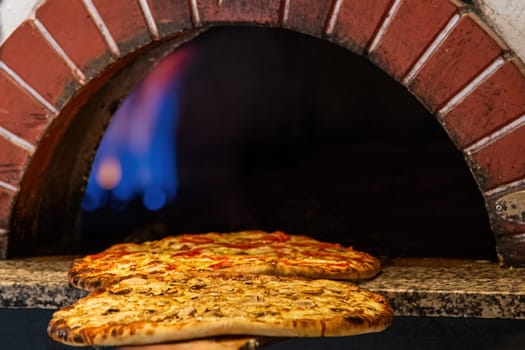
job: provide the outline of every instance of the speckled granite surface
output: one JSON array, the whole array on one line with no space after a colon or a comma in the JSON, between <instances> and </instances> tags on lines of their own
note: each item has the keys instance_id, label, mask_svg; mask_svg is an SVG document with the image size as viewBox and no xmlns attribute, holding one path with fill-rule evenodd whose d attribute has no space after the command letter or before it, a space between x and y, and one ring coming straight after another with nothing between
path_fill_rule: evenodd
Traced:
<instances>
[{"instance_id":1,"label":"speckled granite surface","mask_svg":"<svg viewBox=\"0 0 525 350\"><path fill-rule=\"evenodd\" d=\"M443 316L497 318L525 319L525 268L504 268L489 262L457 261L430 259L407 259L386 263L380 276L372 280L360 284L364 287L385 295L390 301L397 315L412 316Z\"/></svg>"},{"instance_id":2,"label":"speckled granite surface","mask_svg":"<svg viewBox=\"0 0 525 350\"><path fill-rule=\"evenodd\" d=\"M485 262L439 260L435 259L407 259L390 261L384 264L383 271L377 278L360 283L363 287L385 295L390 301L397 315L412 316L441 316L525 319L525 268L502 268L493 263ZM70 304L86 293L70 287L67 282L67 272L72 258L53 257L18 260L0 260L0 307L52 309Z\"/></svg>"},{"instance_id":3,"label":"speckled granite surface","mask_svg":"<svg viewBox=\"0 0 525 350\"><path fill-rule=\"evenodd\" d=\"M69 258L52 258L38 258L19 260L0 260L0 306L5 307L28 308L51 309L70 304L80 297L86 294L85 292L69 287L67 280L67 272L73 259Z\"/></svg>"}]
</instances>

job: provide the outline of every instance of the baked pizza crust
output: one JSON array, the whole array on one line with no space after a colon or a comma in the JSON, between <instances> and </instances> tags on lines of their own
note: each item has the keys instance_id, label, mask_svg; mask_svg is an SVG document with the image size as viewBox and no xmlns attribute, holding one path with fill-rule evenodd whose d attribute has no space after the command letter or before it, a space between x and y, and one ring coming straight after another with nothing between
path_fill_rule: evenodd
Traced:
<instances>
[{"instance_id":1,"label":"baked pizza crust","mask_svg":"<svg viewBox=\"0 0 525 350\"><path fill-rule=\"evenodd\" d=\"M274 337L250 336L245 335L243 336L235 335L233 336L223 336L210 338L196 339L156 344L140 345L120 346L118 350L256 350L261 348L264 346L283 341L288 338Z\"/></svg>"},{"instance_id":2,"label":"baked pizza crust","mask_svg":"<svg viewBox=\"0 0 525 350\"><path fill-rule=\"evenodd\" d=\"M309 280L300 278L258 275L207 274L175 280L159 280L133 277L92 293L71 306L55 312L49 324L48 333L54 340L71 345L116 346L138 344L152 344L224 335L252 335L278 337L302 337L345 336L382 331L392 323L393 312L385 298L346 282L327 280Z\"/></svg>"},{"instance_id":3,"label":"baked pizza crust","mask_svg":"<svg viewBox=\"0 0 525 350\"><path fill-rule=\"evenodd\" d=\"M247 273L347 280L359 280L374 277L380 270L380 261L369 254L336 244L323 242L302 235L287 235L279 231L269 233L262 231L244 231L232 233L214 233L190 235L171 236L160 240L141 243L125 243L117 244L98 254L91 255L75 260L69 273L70 284L78 288L89 290L107 286L132 276L160 276L168 273L219 272Z\"/></svg>"}]
</instances>

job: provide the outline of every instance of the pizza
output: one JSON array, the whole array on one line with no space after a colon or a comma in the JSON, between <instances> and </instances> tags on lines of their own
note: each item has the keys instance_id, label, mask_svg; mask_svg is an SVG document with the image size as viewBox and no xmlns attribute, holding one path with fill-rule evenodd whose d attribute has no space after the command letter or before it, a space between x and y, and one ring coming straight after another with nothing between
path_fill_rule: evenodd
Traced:
<instances>
[{"instance_id":1,"label":"pizza","mask_svg":"<svg viewBox=\"0 0 525 350\"><path fill-rule=\"evenodd\" d=\"M352 280L371 278L380 271L380 263L378 259L366 253L334 243L323 242L301 235L288 235L279 231L270 233L262 231L244 231L233 233L187 234L176 236L170 236L160 240L141 243L127 243L117 244L100 253L91 255L75 260L69 273L70 284L78 288L89 290L109 286L127 277L162 278L166 276L175 276L180 273L192 273L229 272L249 274L267 274L271 275Z\"/></svg>"},{"instance_id":2,"label":"pizza","mask_svg":"<svg viewBox=\"0 0 525 350\"><path fill-rule=\"evenodd\" d=\"M269 336L274 337L309 336L343 336L381 331L391 324L394 313L385 298L343 280L371 278L381 270L379 260L370 255L338 244L322 242L302 235L288 235L282 232L245 231L232 233L185 234L148 242L115 244L101 253L86 256L74 261L68 277L73 286L91 291L88 296L54 313L47 332L54 340L71 345L115 346L160 343L227 335Z\"/></svg>"},{"instance_id":3,"label":"pizza","mask_svg":"<svg viewBox=\"0 0 525 350\"><path fill-rule=\"evenodd\" d=\"M393 317L393 311L383 297L344 281L324 280L312 280L298 277L223 273L202 274L179 276L175 279L163 278L130 277L92 292L72 305L55 312L49 324L48 333L54 340L74 346L118 346L134 344L151 344L224 335L252 335L286 337L346 336L381 331L390 325Z\"/></svg>"}]
</instances>

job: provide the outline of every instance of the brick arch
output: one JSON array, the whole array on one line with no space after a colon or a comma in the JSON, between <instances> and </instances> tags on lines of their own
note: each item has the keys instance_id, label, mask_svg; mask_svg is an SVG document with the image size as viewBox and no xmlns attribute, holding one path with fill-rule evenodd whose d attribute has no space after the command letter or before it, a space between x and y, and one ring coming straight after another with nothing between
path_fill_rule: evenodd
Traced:
<instances>
[{"instance_id":1,"label":"brick arch","mask_svg":"<svg viewBox=\"0 0 525 350\"><path fill-rule=\"evenodd\" d=\"M517 217L504 219L496 209L496 202L509 194L521 200L518 192L525 190L525 79L520 62L468 7L455 0L379 0L372 2L357 0L257 0L248 1L226 0L47 0L36 11L34 18L22 23L0 47L0 185L0 242L4 242L0 249L5 255L11 222L21 200L32 201L32 185L48 170L46 161L51 157L53 140L58 140L82 104L108 82L112 75L141 54L175 38L181 33L192 33L214 25L247 24L284 28L324 38L368 58L410 90L435 116L464 155L485 199L488 213L503 261L510 264L525 264L525 224Z\"/></svg>"}]
</instances>

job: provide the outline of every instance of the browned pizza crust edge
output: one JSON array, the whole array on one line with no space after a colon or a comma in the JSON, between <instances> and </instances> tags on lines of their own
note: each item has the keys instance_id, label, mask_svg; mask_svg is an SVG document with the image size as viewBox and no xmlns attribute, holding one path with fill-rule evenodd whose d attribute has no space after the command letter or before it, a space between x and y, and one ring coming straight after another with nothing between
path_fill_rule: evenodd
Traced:
<instances>
[{"instance_id":1,"label":"browned pizza crust edge","mask_svg":"<svg viewBox=\"0 0 525 350\"><path fill-rule=\"evenodd\" d=\"M214 285L227 287L237 285L246 286L245 282L250 280L263 282L264 284L278 282L278 286L273 285L272 290L279 291L280 296L290 292L282 289L297 288L294 293L303 294L315 301L316 296L302 287L326 288L339 297L329 296L327 297L346 301L348 308L344 307L327 316L294 317L289 314L283 319L268 320L252 319L248 316L235 316L216 319L195 318L178 321L168 326L162 325L162 321L156 322L146 320L137 320L122 324L109 324L102 326L80 326L76 324L71 325L69 319L75 320L78 316L96 320L98 310L93 314L84 314L82 305L90 299L96 301L99 296L103 300L115 292L104 289L98 289L71 306L66 307L54 313L48 327L49 336L59 342L79 346L91 345L102 346L141 344L150 344L224 335L252 335L278 337L300 337L345 336L382 331L390 325L393 319L393 311L385 297L349 283L329 280L310 280L293 277L287 277L235 274L210 274L190 278L181 283L191 289L192 279L201 284L204 278L212 290ZM145 286L149 293L150 284L138 281L134 277L132 282L124 282L123 286L137 285L139 290ZM277 303L273 310L263 309L267 312L290 312L288 308L281 309ZM166 321L171 320L171 316L167 315ZM326 305L322 298L318 302ZM201 297L206 299L206 292ZM128 298L125 293L121 298ZM253 288L258 289L258 283ZM106 307L101 303L100 308ZM141 300L136 298L130 300Z\"/></svg>"},{"instance_id":2,"label":"browned pizza crust edge","mask_svg":"<svg viewBox=\"0 0 525 350\"><path fill-rule=\"evenodd\" d=\"M354 262L362 269L354 267L351 263L346 268L331 268L329 264L325 266L308 264L307 260L292 263L277 260L269 262L263 261L259 264L241 265L223 268L216 271L217 272L264 274L279 276L296 276L314 279L324 279L347 280L351 281L369 279L377 275L381 270L381 265L379 260L373 256L367 253L359 251L353 251L360 256L359 262ZM121 243L111 247L104 251L98 254L101 258L97 259L93 259L89 256L82 258L75 259L68 273L68 279L71 286L81 289L89 291L102 287L106 287L118 282L131 276L146 276L143 272L130 270L129 273L120 275L106 272L102 272L94 273L102 264L104 254L110 255L116 251L115 246L125 250L125 244ZM205 272L210 274L210 271L200 271L196 270L195 273ZM181 260L182 263L191 261L192 259ZM112 263L111 258L107 263ZM136 246L133 242L131 245Z\"/></svg>"},{"instance_id":3,"label":"browned pizza crust edge","mask_svg":"<svg viewBox=\"0 0 525 350\"><path fill-rule=\"evenodd\" d=\"M327 269L320 266L309 266L305 268L301 266L289 265L284 263L256 265L237 266L230 268L226 268L216 271L217 274L229 273L262 274L280 276L293 276L314 279L355 280L362 280L371 278L377 275L380 271L379 260L373 269L361 271L351 268L341 271L336 271ZM129 273L120 275L109 273L102 273L91 276L85 267L78 268L79 265L84 263L80 261L78 265L74 264L69 272L68 277L70 285L77 288L90 291L103 287L107 287L131 276L142 277L147 277L156 276L157 274L146 274L134 271L129 271ZM205 273L214 273L208 271ZM199 274L199 271L194 272Z\"/></svg>"},{"instance_id":4,"label":"browned pizza crust edge","mask_svg":"<svg viewBox=\"0 0 525 350\"><path fill-rule=\"evenodd\" d=\"M383 331L392 323L393 315L389 307L385 307L384 313L380 314L371 322L365 318L356 316L348 317L340 317L323 320L307 319L282 322L275 324L266 324L255 321L229 319L218 321L191 321L182 323L175 328L146 322L136 322L126 325L117 325L105 327L96 327L79 330L69 328L63 320L53 317L48 328L48 333L52 339L73 346L84 346L88 345L105 346L137 345L144 344L153 344L226 335L250 335L280 337L316 337L349 336Z\"/></svg>"}]
</instances>

